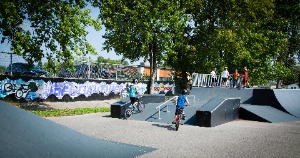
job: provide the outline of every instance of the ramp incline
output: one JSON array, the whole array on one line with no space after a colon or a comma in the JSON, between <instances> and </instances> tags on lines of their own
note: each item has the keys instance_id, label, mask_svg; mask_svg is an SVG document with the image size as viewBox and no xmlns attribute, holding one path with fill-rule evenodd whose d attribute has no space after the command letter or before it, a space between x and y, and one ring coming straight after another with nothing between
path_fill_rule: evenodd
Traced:
<instances>
[{"instance_id":1,"label":"ramp incline","mask_svg":"<svg viewBox=\"0 0 300 158\"><path fill-rule=\"evenodd\" d=\"M269 106L255 105L251 105L241 104L240 113L240 118L243 119L257 121L274 123L285 122L289 122L300 121L300 119L297 118L289 114L279 110L273 107Z\"/></svg>"},{"instance_id":2,"label":"ramp incline","mask_svg":"<svg viewBox=\"0 0 300 158\"><path fill-rule=\"evenodd\" d=\"M273 90L277 100L286 111L295 116L298 118L300 118L300 90L294 89L275 89Z\"/></svg>"},{"instance_id":3,"label":"ramp incline","mask_svg":"<svg viewBox=\"0 0 300 158\"><path fill-rule=\"evenodd\" d=\"M38 116L22 109L16 107L3 101L0 101L0 125L1 129L0 136L0 157L11 157L15 158L22 157L38 158L42 157L45 158L62 157L66 158L83 157L136 157L155 150L154 148L145 147L109 141L97 139L83 134L74 130Z\"/></svg>"}]
</instances>

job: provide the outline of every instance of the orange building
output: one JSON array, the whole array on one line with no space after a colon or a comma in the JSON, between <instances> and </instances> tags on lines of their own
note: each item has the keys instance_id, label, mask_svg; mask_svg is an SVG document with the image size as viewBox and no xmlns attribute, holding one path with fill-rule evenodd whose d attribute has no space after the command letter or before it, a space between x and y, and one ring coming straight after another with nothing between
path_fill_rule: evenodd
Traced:
<instances>
[{"instance_id":1,"label":"orange building","mask_svg":"<svg viewBox=\"0 0 300 158\"><path fill-rule=\"evenodd\" d=\"M172 71L174 70L170 68L157 68L156 82L157 81L169 81L173 80ZM122 67L122 71L127 73L131 73L136 72L143 74L145 76L150 76L150 67L148 66L128 66L123 68Z\"/></svg>"},{"instance_id":2,"label":"orange building","mask_svg":"<svg viewBox=\"0 0 300 158\"><path fill-rule=\"evenodd\" d=\"M157 77L156 75L157 79L155 80L160 81L171 81L173 79L172 72L173 70L170 68L158 68L157 71ZM142 71L145 77L146 76L150 76L150 67L144 67L144 71L143 69Z\"/></svg>"}]
</instances>

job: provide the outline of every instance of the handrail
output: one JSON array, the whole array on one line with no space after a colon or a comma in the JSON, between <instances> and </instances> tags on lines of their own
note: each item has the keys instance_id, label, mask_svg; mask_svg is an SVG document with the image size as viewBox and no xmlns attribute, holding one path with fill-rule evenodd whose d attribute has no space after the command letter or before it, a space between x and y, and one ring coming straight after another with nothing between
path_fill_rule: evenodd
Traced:
<instances>
[{"instance_id":1,"label":"handrail","mask_svg":"<svg viewBox=\"0 0 300 158\"><path fill-rule=\"evenodd\" d=\"M170 99L161 104L154 109L160 109L158 111L158 115L159 115L158 119L162 119L160 117L160 112L161 108L160 110L161 106L170 101L176 97L178 96L175 96ZM167 112L169 112L168 107L167 105Z\"/></svg>"},{"instance_id":2,"label":"handrail","mask_svg":"<svg viewBox=\"0 0 300 158\"><path fill-rule=\"evenodd\" d=\"M161 104L154 109L158 109L158 119L161 119L160 115L161 107L162 106L166 104L168 102L172 100L176 97L178 96L175 96L170 99ZM186 97L193 96L194 98L194 105L195 103L195 95L189 95ZM167 107L167 112L170 112L168 108L168 104Z\"/></svg>"}]
</instances>

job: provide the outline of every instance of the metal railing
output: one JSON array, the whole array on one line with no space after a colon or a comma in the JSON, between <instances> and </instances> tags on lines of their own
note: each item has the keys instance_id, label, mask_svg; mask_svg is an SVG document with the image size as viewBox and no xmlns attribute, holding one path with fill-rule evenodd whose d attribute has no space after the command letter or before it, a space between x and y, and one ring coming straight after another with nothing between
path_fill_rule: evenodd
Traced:
<instances>
[{"instance_id":1,"label":"metal railing","mask_svg":"<svg viewBox=\"0 0 300 158\"><path fill-rule=\"evenodd\" d=\"M175 96L170 99L161 104L155 108L157 110L158 108L158 119L161 119L160 115L161 109L161 107L175 98L179 96ZM195 95L189 95L186 97L193 97L193 101L195 105ZM167 113L170 112L169 109L169 104L166 105L167 109L166 111ZM176 105L174 104L173 104L171 105Z\"/></svg>"},{"instance_id":2,"label":"metal railing","mask_svg":"<svg viewBox=\"0 0 300 158\"><path fill-rule=\"evenodd\" d=\"M195 87L211 87L212 85L212 78L211 74L207 74L193 73L192 78L193 76L193 78L192 82L193 80L192 86ZM223 85L222 84L222 77L220 75L216 75L217 77L217 81L215 86L218 87L225 86ZM240 85L242 81L242 79L239 75L237 82L237 83L234 84L236 85ZM230 80L227 80L227 85L230 85Z\"/></svg>"}]
</instances>

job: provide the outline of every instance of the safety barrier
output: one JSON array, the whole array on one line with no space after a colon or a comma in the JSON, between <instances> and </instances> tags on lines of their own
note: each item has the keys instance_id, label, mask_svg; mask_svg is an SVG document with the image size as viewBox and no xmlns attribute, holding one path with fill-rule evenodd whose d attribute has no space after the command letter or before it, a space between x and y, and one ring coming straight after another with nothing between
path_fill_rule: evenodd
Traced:
<instances>
[{"instance_id":1,"label":"safety barrier","mask_svg":"<svg viewBox=\"0 0 300 158\"><path fill-rule=\"evenodd\" d=\"M207 74L193 73L192 76L192 82L193 80L192 85L194 87L212 87L212 76L211 74ZM216 87L218 87L222 86L222 79L221 75L216 75L217 79L217 82L215 84ZM237 82L236 85L240 84L241 80L241 78L239 77ZM227 81L227 85L230 85L230 81L228 79Z\"/></svg>"}]
</instances>

